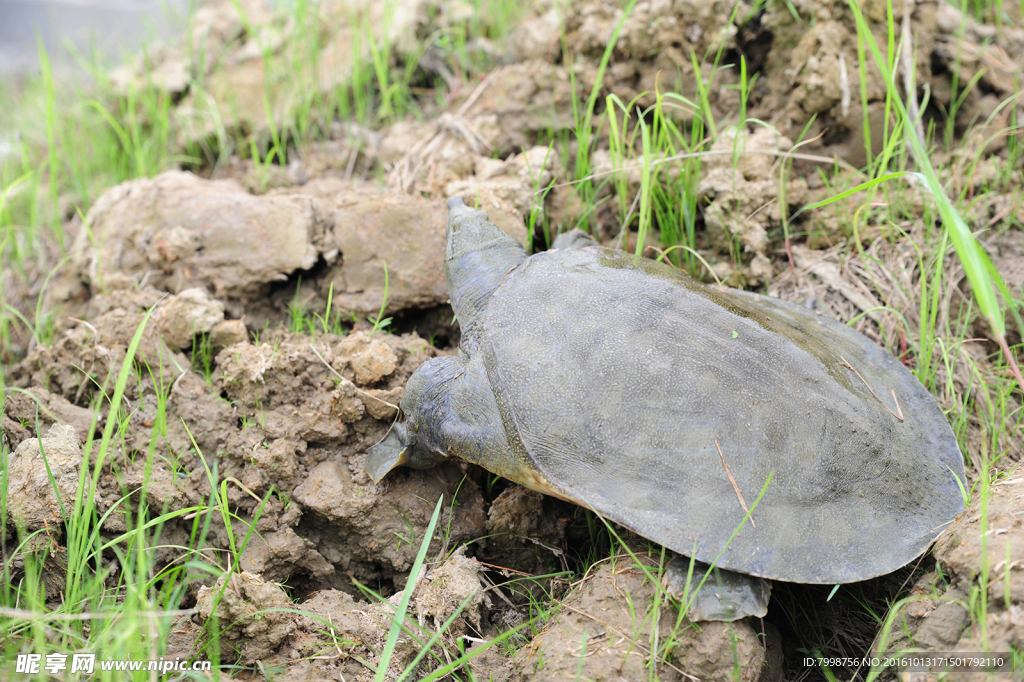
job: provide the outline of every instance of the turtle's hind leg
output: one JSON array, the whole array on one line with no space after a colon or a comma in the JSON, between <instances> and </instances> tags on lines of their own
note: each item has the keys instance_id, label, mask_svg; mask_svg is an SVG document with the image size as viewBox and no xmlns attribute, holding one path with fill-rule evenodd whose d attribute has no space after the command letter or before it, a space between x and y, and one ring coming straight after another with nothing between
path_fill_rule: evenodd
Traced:
<instances>
[{"instance_id":1,"label":"turtle's hind leg","mask_svg":"<svg viewBox=\"0 0 1024 682\"><path fill-rule=\"evenodd\" d=\"M763 617L766 613L771 590L769 581L757 577L716 568L704 579L710 567L705 563L693 560L693 569L688 582L691 559L684 556L676 556L668 565L663 582L670 595L680 601L689 600L687 616L691 621L733 621L750 616Z\"/></svg>"}]
</instances>

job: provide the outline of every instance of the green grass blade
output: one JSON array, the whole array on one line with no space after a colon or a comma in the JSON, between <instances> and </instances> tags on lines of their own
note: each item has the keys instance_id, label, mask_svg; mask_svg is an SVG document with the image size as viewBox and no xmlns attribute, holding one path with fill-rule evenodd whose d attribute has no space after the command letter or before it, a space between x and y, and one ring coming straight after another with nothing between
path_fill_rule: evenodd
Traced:
<instances>
[{"instance_id":1,"label":"green grass blade","mask_svg":"<svg viewBox=\"0 0 1024 682\"><path fill-rule=\"evenodd\" d=\"M829 205L855 194L872 188L889 180L908 175L920 176L921 174L904 171L890 173L860 184L852 188L821 201L806 205L802 207L789 218L791 222L802 213Z\"/></svg>"},{"instance_id":2,"label":"green grass blade","mask_svg":"<svg viewBox=\"0 0 1024 682\"><path fill-rule=\"evenodd\" d=\"M417 654L415 658L408 664L402 674L397 678L396 682L403 682L416 668L429 651L433 648L443 635L451 626L477 594L477 592L473 592L463 600L459 606L452 614L432 636Z\"/></svg>"},{"instance_id":3,"label":"green grass blade","mask_svg":"<svg viewBox=\"0 0 1024 682\"><path fill-rule=\"evenodd\" d=\"M1005 340L1005 319L997 297L997 289L1004 290L1005 284L990 262L988 256L946 194L921 140L914 133L910 116L902 99L895 91L893 76L888 67L893 61L883 59L879 48L858 5L852 0L847 1L856 21L860 40L865 42L886 81L898 114L899 121L908 124L903 126L905 139L909 146L924 183L936 202L941 218L971 286L981 312L988 322L996 341L1001 347L1023 392L1024 378L1017 367L1014 357ZM1011 300L1005 302L1009 307L1014 305Z\"/></svg>"},{"instance_id":4,"label":"green grass blade","mask_svg":"<svg viewBox=\"0 0 1024 682\"><path fill-rule=\"evenodd\" d=\"M374 681L381 682L385 679L388 668L407 609L418 580L420 571L433 535L442 507L443 499L443 494L438 500L411 570L404 590L402 599L396 610L385 645L378 663Z\"/></svg>"}]
</instances>

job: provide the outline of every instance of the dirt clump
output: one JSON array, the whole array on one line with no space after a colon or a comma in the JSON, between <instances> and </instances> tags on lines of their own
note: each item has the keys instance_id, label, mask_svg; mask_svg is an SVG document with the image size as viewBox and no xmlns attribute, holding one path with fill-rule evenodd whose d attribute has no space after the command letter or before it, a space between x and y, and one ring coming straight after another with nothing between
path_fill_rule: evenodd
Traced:
<instances>
[{"instance_id":1,"label":"dirt clump","mask_svg":"<svg viewBox=\"0 0 1024 682\"><path fill-rule=\"evenodd\" d=\"M658 642L663 643L671 636L674 642L669 659L656 661L658 680L687 680L691 675L705 680L733 680L734 671L739 671L740 679L754 681L760 678L766 651L747 621L702 623L696 626L683 619L677 629L678 608L654 597L657 589L642 569L625 558L619 562L602 565L585 578L575 590L561 600L562 606L555 617L547 622L545 630L517 654L514 662L525 680L551 680L572 677L582 670L582 676L594 680L642 679L649 675L650 647L654 637L651 623L656 623ZM661 605L657 612L650 611L655 603ZM656 566L648 566L648 571L658 572Z\"/></svg>"},{"instance_id":2,"label":"dirt clump","mask_svg":"<svg viewBox=\"0 0 1024 682\"><path fill-rule=\"evenodd\" d=\"M62 396L53 394L38 386L32 386L26 389L27 393L13 392L6 396L3 408L2 423L3 434L8 446L12 450L16 450L22 442L37 435L36 426L38 417L39 432L44 433L52 424L61 424L73 427L79 442L84 443L88 435L94 416L93 411L73 404Z\"/></svg>"},{"instance_id":3,"label":"dirt clump","mask_svg":"<svg viewBox=\"0 0 1024 682\"><path fill-rule=\"evenodd\" d=\"M471 625L476 632L480 631L482 618L491 602L481 583L480 574L483 568L479 563L466 557L466 547L460 547L439 566L430 572L417 586L415 594L415 609L421 628L430 618L436 632L448 618L459 612L458 617L448 631L454 637L464 634Z\"/></svg>"},{"instance_id":4,"label":"dirt clump","mask_svg":"<svg viewBox=\"0 0 1024 682\"><path fill-rule=\"evenodd\" d=\"M835 153L855 166L862 167L867 159L863 120L869 120L871 154L881 151L886 82L870 54L866 56L863 85L859 71L858 34L854 16L847 6L813 0L801 0L792 6L801 18L797 20L786 6L768 6L760 23L774 38L762 72L759 105L773 114L764 118L795 140L813 116L817 116L802 139L821 138L804 147L804 151ZM913 44L915 98L930 105L924 112L926 129L936 106L949 110L956 82L965 83L983 67L993 82L965 93L962 105L957 111L956 122L962 131L975 118L983 123L995 107L990 100L1001 101L1016 91L1013 74L1020 75L1020 65L1007 58L1024 41L1024 31L1013 26L999 33L994 27L979 24L945 2L923 2L894 7L897 32L903 32L903 23ZM861 8L876 45L886 45L886 11L884 3L867 3ZM908 60L903 59L896 76L904 82ZM810 16L816 20L809 26L804 18ZM866 116L861 100L867 99Z\"/></svg>"},{"instance_id":5,"label":"dirt clump","mask_svg":"<svg viewBox=\"0 0 1024 682\"><path fill-rule=\"evenodd\" d=\"M302 505L305 513L299 529L343 575L354 573L362 580L383 580L391 578L404 582L404 574L411 568L438 496L443 494L446 500L456 499L454 510L447 505L438 523L446 532L430 541L433 553L480 536L484 527L483 501L479 490L455 464L443 465L428 472L414 471L395 473L385 485L375 486L366 482L362 467L365 457L351 458L347 465L335 460L323 462L314 467L294 491L294 499Z\"/></svg>"},{"instance_id":6,"label":"dirt clump","mask_svg":"<svg viewBox=\"0 0 1024 682\"><path fill-rule=\"evenodd\" d=\"M983 525L981 505L982 491L977 490L965 512L937 541L934 554L939 567L921 578L913 587L909 600L895 617L884 653L896 653L916 648L955 653L1020 650L1024 643L1024 526L1020 518L1020 510L1024 504L1024 480L1019 467L996 479L988 490L987 517ZM970 596L977 589L979 580L987 581L988 606L984 613L985 624L978 622L980 615L975 599Z\"/></svg>"},{"instance_id":7,"label":"dirt clump","mask_svg":"<svg viewBox=\"0 0 1024 682\"><path fill-rule=\"evenodd\" d=\"M739 272L734 272L729 262L720 262L717 274L731 286L763 284L772 278L771 245L768 232L783 221L783 208L789 213L806 200L807 182L801 178L789 178L785 196L787 207L780 207L779 177L781 164L774 152L789 151L793 142L768 128L758 127L751 135L731 127L724 130L711 147L712 155L704 162L708 169L702 176L697 190L710 201L703 213L710 243L721 253L729 254L739 247L742 251L743 264Z\"/></svg>"},{"instance_id":8,"label":"dirt clump","mask_svg":"<svg viewBox=\"0 0 1024 682\"><path fill-rule=\"evenodd\" d=\"M286 666L288 671L284 679L335 679L339 671L348 679L372 679L371 665L378 665L398 605L404 596L400 591L385 600L369 604L355 600L349 593L326 588L317 592L296 607L306 615L290 615L296 626L266 664ZM425 640L434 635L442 622L454 614L462 603L469 601L451 628L443 633L438 646L445 646L450 651L456 650L455 638L469 631L480 634L478 627L487 614L485 589L478 576L482 566L464 556L465 549L459 549L431 569L424 567L406 614L405 628L400 630L389 668L396 677L412 664L420 653ZM422 675L431 670L431 658L442 655L436 646L433 652L415 666Z\"/></svg>"},{"instance_id":9,"label":"dirt clump","mask_svg":"<svg viewBox=\"0 0 1024 682\"><path fill-rule=\"evenodd\" d=\"M413 333L400 337L356 331L345 336L296 334L278 330L264 334L260 344L242 340L223 349L202 365L202 352L189 359L163 342L167 329L192 331L197 316L210 332L195 334L196 349L211 338L219 323L192 312L220 309L206 293L167 296L149 287L112 289L89 302L90 322L78 322L50 346L37 348L10 373L16 384L29 387L41 403L41 424L67 420L77 427L68 431L77 443L87 432L94 412L78 406L99 400L98 433L107 420L98 386L112 385L147 306L154 306L125 386L120 437L111 442L95 507L103 514L125 495L122 486L144 491L151 504L169 512L204 503L211 493L210 470L227 482L228 501L240 518L232 530L239 543L252 523L259 532L242 554L242 568L262 571L267 579L303 581L309 585L353 587L349 575L361 581L404 580L426 529L434 503L442 493L449 500L441 520L446 534L433 540L434 551L479 537L486 521L480 490L455 463L430 472L408 471L390 478L386 485L374 485L363 472L366 449L382 438L395 418L408 376L438 351ZM35 399L20 392L5 405L5 437L28 448L35 430ZM188 544L190 521L172 521L164 528L170 543ZM45 498L48 521L60 522L51 487L33 479L30 486ZM227 527L214 518L207 541L212 548L231 545ZM126 510L106 516L104 531L115 534L127 530ZM173 560L172 552L161 550L162 560ZM74 500L74 490L62 491L62 497ZM147 470L148 450L155 454Z\"/></svg>"},{"instance_id":10,"label":"dirt clump","mask_svg":"<svg viewBox=\"0 0 1024 682\"><path fill-rule=\"evenodd\" d=\"M543 191L555 181L563 180L564 175L558 153L551 148L537 146L514 155L503 161L480 156L475 159L474 174L466 179L453 181L445 187L444 194L448 197L460 196L467 205L478 206L489 214L494 213L499 220L509 217L509 224L499 225L506 233L515 236L522 244L527 241L527 224L531 222L534 226L542 224L545 207Z\"/></svg>"},{"instance_id":11,"label":"dirt clump","mask_svg":"<svg viewBox=\"0 0 1024 682\"><path fill-rule=\"evenodd\" d=\"M98 292L140 284L180 295L162 314L166 341L175 348L190 348L194 333L219 331L218 345L239 336L238 319L257 329L269 321L280 322L296 309L325 308L330 297L333 313L359 317L379 314L382 300L386 299L385 313L446 304L448 294L443 272L445 206L418 197L335 181L318 181L292 191L253 196L233 180L206 180L186 172L173 171L119 185L100 196L86 217L91 230L82 232L72 249L74 266L61 285L67 299L84 284ZM520 241L526 236L521 215L506 215L490 206L487 210ZM506 212L520 210L513 200L499 206Z\"/></svg>"},{"instance_id":12,"label":"dirt clump","mask_svg":"<svg viewBox=\"0 0 1024 682\"><path fill-rule=\"evenodd\" d=\"M197 607L199 622L204 623L216 614L220 636L219 644L223 660L249 665L267 658L295 630L294 615L286 612L293 608L292 602L280 587L255 574L244 571L225 578L220 578L212 587L202 586L197 597Z\"/></svg>"},{"instance_id":13,"label":"dirt clump","mask_svg":"<svg viewBox=\"0 0 1024 682\"><path fill-rule=\"evenodd\" d=\"M388 46L394 58L405 61L418 58L420 42L433 32L451 27L458 19L440 3L421 0L404 0L386 6L365 0L344 0L325 4L299 18L291 13L273 10L255 0L211 2L197 9L187 37L181 44L157 44L110 75L113 86L124 95L151 86L173 98L172 114L179 130L176 142L182 147L193 143L210 155L208 140L221 141L220 135L253 131L266 137L272 121L279 122L293 118L311 96L328 94L351 79L358 64L372 63L371 44Z\"/></svg>"},{"instance_id":14,"label":"dirt clump","mask_svg":"<svg viewBox=\"0 0 1024 682\"><path fill-rule=\"evenodd\" d=\"M210 299L205 289L198 287L194 287L180 292L159 309L157 323L161 328L164 341L175 349L191 349L194 345L196 335L209 332L224 321L224 305L220 301Z\"/></svg>"},{"instance_id":15,"label":"dirt clump","mask_svg":"<svg viewBox=\"0 0 1024 682\"><path fill-rule=\"evenodd\" d=\"M7 475L7 503L11 518L15 524L28 530L37 530L43 528L57 528L63 521L65 512L70 513L76 503L82 456L78 435L73 427L54 423L42 439L32 438L23 441L12 454Z\"/></svg>"},{"instance_id":16,"label":"dirt clump","mask_svg":"<svg viewBox=\"0 0 1024 682\"><path fill-rule=\"evenodd\" d=\"M240 557L240 566L245 570L259 575L270 582L283 582L296 573L308 575L312 580L318 580L333 573L335 569L316 549L315 545L310 541L297 535L292 527L284 525L280 530L253 536Z\"/></svg>"},{"instance_id":17,"label":"dirt clump","mask_svg":"<svg viewBox=\"0 0 1024 682\"><path fill-rule=\"evenodd\" d=\"M717 49L735 49L738 25L747 18L742 10L734 14L735 6L719 0L711 3L680 1L642 0L635 5L623 25L602 82L603 87L626 103L639 96L642 107L654 104L657 92L676 92L694 103L700 100L696 85L698 76L707 84L707 100L716 112L735 111L739 102L735 91L729 87L735 84L738 75L732 70L715 71L708 59L695 71L690 55L708 55L712 59ZM565 15L566 45L577 72L577 80L583 82L588 90L596 80L598 68L610 36L622 18L623 9L615 5L599 2L573 3ZM697 111L687 106L672 109L672 115L684 120L691 120Z\"/></svg>"},{"instance_id":18,"label":"dirt clump","mask_svg":"<svg viewBox=\"0 0 1024 682\"><path fill-rule=\"evenodd\" d=\"M446 541L453 544L476 537L485 522L481 492L455 463L431 471L399 471L384 484L375 486L364 473L365 451L385 435L410 374L437 351L416 335L371 337L359 331L344 337L322 337L312 340L302 335L276 332L258 346L244 342L220 351L213 381L235 405L244 425L222 447L241 465L240 482L259 494L271 488L288 491L291 503L301 505L303 514L297 530L341 575L355 574L363 581L389 578L409 569L439 494L458 503L445 506L441 521L449 534ZM318 580L330 572L315 568ZM321 566L315 556L306 564Z\"/></svg>"},{"instance_id":19,"label":"dirt clump","mask_svg":"<svg viewBox=\"0 0 1024 682\"><path fill-rule=\"evenodd\" d=\"M540 574L555 566L561 567L566 539L566 528L574 509L553 498L517 485L511 485L499 494L490 505L486 524L487 536L486 555L489 561L497 565L515 570Z\"/></svg>"},{"instance_id":20,"label":"dirt clump","mask_svg":"<svg viewBox=\"0 0 1024 682\"><path fill-rule=\"evenodd\" d=\"M100 290L110 278L135 278L137 283L143 277L158 290L177 292L200 285L219 298L228 300L265 293L265 284L285 280L292 271L311 268L319 255L315 244L323 243L324 229L316 201L306 196L254 197L233 181L208 181L185 172L169 171L151 179L141 179L119 185L100 196L87 215L92 237L83 230L72 249L77 275Z\"/></svg>"}]
</instances>

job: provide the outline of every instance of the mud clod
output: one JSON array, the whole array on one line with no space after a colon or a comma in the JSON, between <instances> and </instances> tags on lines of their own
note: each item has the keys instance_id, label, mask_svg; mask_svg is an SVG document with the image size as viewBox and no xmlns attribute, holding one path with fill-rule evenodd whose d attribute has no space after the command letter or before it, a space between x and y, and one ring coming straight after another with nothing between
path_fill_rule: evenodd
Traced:
<instances>
[{"instance_id":1,"label":"mud clod","mask_svg":"<svg viewBox=\"0 0 1024 682\"><path fill-rule=\"evenodd\" d=\"M354 474L340 462L331 460L318 464L294 490L294 497L312 517L308 528L304 525L299 528L318 540L320 551L343 573L349 573L361 566L379 565L385 570L375 577L389 577L410 569L425 532L435 502L441 493L450 501L458 488L457 505L444 511L438 525L451 530L444 542L435 538L430 546L439 550L445 541L451 546L479 536L484 529L484 508L480 491L472 481L465 480L457 465L445 465L430 471L396 471L386 485L369 485L358 463L359 474Z\"/></svg>"},{"instance_id":2,"label":"mud clod","mask_svg":"<svg viewBox=\"0 0 1024 682\"><path fill-rule=\"evenodd\" d=\"M247 666L266 658L295 630L294 618L291 614L279 611L294 608L287 595L280 587L250 572L245 571L228 577L226 586L224 578L219 579L213 587L201 587L197 597L198 618L202 624L210 619L216 609L220 639L221 656L228 661L237 661Z\"/></svg>"},{"instance_id":3,"label":"mud clod","mask_svg":"<svg viewBox=\"0 0 1024 682\"><path fill-rule=\"evenodd\" d=\"M311 542L299 537L291 527L286 526L275 532L252 537L240 560L240 564L243 570L258 574L272 582L281 582L297 573L304 573L317 580L334 572L334 566L326 561Z\"/></svg>"},{"instance_id":4,"label":"mud clod","mask_svg":"<svg viewBox=\"0 0 1024 682\"><path fill-rule=\"evenodd\" d=\"M58 423L73 427L79 442L83 444L88 435L94 416L93 411L73 404L61 396L50 393L38 386L33 386L27 389L28 395L19 392L8 394L4 403L2 430L10 448L15 451L23 441L36 436L36 419L39 418L39 432L45 432L53 424Z\"/></svg>"},{"instance_id":5,"label":"mud clod","mask_svg":"<svg viewBox=\"0 0 1024 682\"><path fill-rule=\"evenodd\" d=\"M778 176L781 160L772 152L787 151L792 147L792 141L760 126L753 134L747 134L732 127L723 131L711 148L720 155L708 157L707 172L699 183L699 192L711 201L704 211L709 240L722 253L729 253L735 242L742 246L743 266L739 272L724 271L717 273L732 286L765 283L773 275L768 230L781 224L783 213L779 205ZM804 203L808 186L802 178L789 179L786 196L789 204L794 207ZM734 165L733 154L742 152Z\"/></svg>"},{"instance_id":6,"label":"mud clod","mask_svg":"<svg viewBox=\"0 0 1024 682\"><path fill-rule=\"evenodd\" d=\"M361 331L346 337L344 350L351 353L350 365L355 375L355 380L358 385L365 386L375 384L395 372L397 365L397 357L388 345L378 340L372 340Z\"/></svg>"},{"instance_id":7,"label":"mud clod","mask_svg":"<svg viewBox=\"0 0 1024 682\"><path fill-rule=\"evenodd\" d=\"M162 330L164 340L172 347L178 349L190 349L195 345L195 335L209 332L224 321L224 305L219 301L210 299L205 289L199 288L189 288L172 297L160 308L158 323Z\"/></svg>"},{"instance_id":8,"label":"mud clod","mask_svg":"<svg viewBox=\"0 0 1024 682\"><path fill-rule=\"evenodd\" d=\"M448 297L443 272L445 210L443 204L417 197L339 182L312 182L295 189L255 197L233 180L206 180L185 172L174 171L112 187L98 199L85 219L90 226L91 242L84 229L72 249L73 267L60 284L66 298L82 294L83 284L99 291L149 285L158 296L162 290L185 297L165 302L163 326L169 346L191 349L194 334L217 331L214 346L225 347L244 338L236 320L243 318L254 329L284 320L297 305L307 308L325 307L330 296L334 311L361 316L377 315L385 295L385 269L388 275L385 313L444 304ZM512 235L521 240L526 236L521 215L517 222L505 220Z\"/></svg>"},{"instance_id":9,"label":"mud clod","mask_svg":"<svg viewBox=\"0 0 1024 682\"><path fill-rule=\"evenodd\" d=\"M253 0L212 0L196 10L185 46L157 44L110 76L116 92L164 96L173 137L164 159L188 157L196 174L176 169L80 198L55 177L58 210L70 216L76 199L91 210L63 226L75 238L66 267L33 289L4 260L0 288L22 317L1 328L3 440L10 449L7 498L12 527L43 530L6 557L15 576L38 575L51 605L66 595L65 514L75 503L84 439L116 425L93 500L104 544L127 532L141 506L171 512L151 553L155 572L180 562L199 518L209 528L196 551L227 569L228 581L188 575L199 615L174 624L166 655L199 656L217 616L222 660L278 672L278 680L371 680L419 546L429 547L387 675L393 680L424 653L414 679L473 645L480 654L463 668L484 680L623 679L776 681L807 675L793 651L810 650L791 615L820 593L820 586L780 585L766 620L690 624L631 557L609 555L610 534L581 508L510 483L455 458L429 471L401 468L374 485L365 472L366 452L396 424L408 379L425 360L456 351L459 335L445 279L445 198L459 196L530 250L585 237L635 251L643 221L647 247L692 246L727 285L756 288L849 321L923 375L925 321L915 293L935 281L936 339L960 305L965 340L932 368L948 402L1000 374L957 263L936 261L933 200L921 185L899 190L859 211L862 195L792 217L799 208L864 181L856 172L874 158L904 168L903 148L879 157L893 128L891 90L863 46L849 5L819 0L739 4L716 0L638 0L627 18L618 2L530 0L504 44L473 2L339 0L318 6L315 38L291 16ZM942 183L957 200L1013 295L1024 287L1021 185L1019 89L1024 38L1017 7L997 27L981 23L944 1L907 4L911 43L900 42L917 84L898 86L909 104L916 94ZM977 495L921 565L884 650L1024 650L1024 486L1019 468L990 486L985 520ZM906 593L879 578L812 610L827 655L863 656L878 630L876 613ZM642 119L655 139L654 195L623 225L631 200L642 206ZM966 402L942 405L962 425L976 474L983 417L964 413ZM151 310L114 415L108 400L135 333ZM887 5L867 0L858 5L880 45L886 44ZM17 182L0 193L12 226L34 199ZM357 60L403 74L382 94L379 71L351 90ZM1013 430L1002 429L991 471L1021 456ZM366 118L351 122L333 100L368 95ZM614 107L625 151L613 153L607 107ZM3 249L29 265L19 227ZM465 607L429 653L422 646L463 603ZM268 156L270 119L281 126L283 145ZM204 507L223 492L231 524ZM661 183L691 168L677 216L678 186ZM29 321L36 295L54 315L48 320ZM423 535L440 496L445 499L433 538ZM543 612L501 646L480 647ZM841 600L855 590L872 593L855 609ZM1008 315L1007 343L1016 349L1021 331ZM596 96L584 150L585 99ZM597 83L610 37L623 18L618 38ZM221 562L249 534L235 567ZM1004 414L1018 414L1017 395L1009 391Z\"/></svg>"},{"instance_id":10,"label":"mud clod","mask_svg":"<svg viewBox=\"0 0 1024 682\"><path fill-rule=\"evenodd\" d=\"M634 610L649 609L654 602L655 588L640 568L627 562L601 566L578 589L562 600L562 609L541 634L519 652L514 662L524 678L530 680L552 680L570 678L582 671L582 677L598 681L646 679L650 673L650 665L657 665L657 678L661 680L683 680L685 673L703 680L732 680L736 670L742 680L759 680L766 653L747 621L702 623L696 628L685 623L676 632L677 608L662 602L658 615ZM659 642L665 642L670 635L675 643L669 660L650 661L649 644L652 640L652 620L657 622Z\"/></svg>"},{"instance_id":11,"label":"mud clod","mask_svg":"<svg viewBox=\"0 0 1024 682\"><path fill-rule=\"evenodd\" d=\"M939 568L926 574L917 581L911 592L911 599L895 617L891 640L887 644L885 652L900 652L915 647L926 650L968 653L980 651L1010 651L1024 645L1021 635L1024 622L1024 529L1019 518L1021 504L1024 499L1024 479L1018 466L990 487L988 504L987 561L988 599L985 628L987 642L981 642L981 630L976 621L977 613L969 608L974 601L968 596L976 588L986 563L983 558L981 524L981 493L976 491L968 508L937 542L934 552Z\"/></svg>"},{"instance_id":12,"label":"mud clod","mask_svg":"<svg viewBox=\"0 0 1024 682\"><path fill-rule=\"evenodd\" d=\"M23 441L11 456L8 474L7 504L12 518L16 524L30 530L45 528L57 528L63 521L63 514L72 512L76 501L82 456L78 435L73 427L54 423L42 439L32 438ZM51 485L50 474L54 480Z\"/></svg>"},{"instance_id":13,"label":"mud clod","mask_svg":"<svg viewBox=\"0 0 1024 682\"><path fill-rule=\"evenodd\" d=\"M545 573L546 569L560 562L551 547L560 552L566 537L567 518L572 512L559 507L559 501L518 485L512 485L505 489L492 503L488 511L486 527L488 535L487 555L490 561L500 566L526 572Z\"/></svg>"},{"instance_id":14,"label":"mud clod","mask_svg":"<svg viewBox=\"0 0 1024 682\"><path fill-rule=\"evenodd\" d=\"M465 556L465 546L457 550L440 566L434 569L417 587L415 595L415 609L421 625L431 617L435 631L466 602L459 616L448 631L455 637L467 633L467 622L473 625L475 631L479 631L484 609L490 605L490 599L486 593L480 579L481 565Z\"/></svg>"}]
</instances>

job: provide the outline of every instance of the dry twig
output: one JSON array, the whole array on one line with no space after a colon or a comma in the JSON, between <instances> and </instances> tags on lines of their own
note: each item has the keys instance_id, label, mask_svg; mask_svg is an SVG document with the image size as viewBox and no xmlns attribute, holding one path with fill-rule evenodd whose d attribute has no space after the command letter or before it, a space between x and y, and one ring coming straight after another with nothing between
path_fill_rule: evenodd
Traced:
<instances>
[{"instance_id":1,"label":"dry twig","mask_svg":"<svg viewBox=\"0 0 1024 682\"><path fill-rule=\"evenodd\" d=\"M723 465L740 503L745 512L750 518L751 523L754 528L756 528L756 524L743 497L740 489L725 461L723 452L717 440L715 440L715 443L720 455Z\"/></svg>"},{"instance_id":2,"label":"dry twig","mask_svg":"<svg viewBox=\"0 0 1024 682\"><path fill-rule=\"evenodd\" d=\"M876 400L880 404L893 416L901 422L904 422L904 418L894 390L891 391L893 397L896 405L897 412L893 412L878 396L861 374L840 355L842 362L839 364L846 367L852 371L858 376L868 389Z\"/></svg>"}]
</instances>

